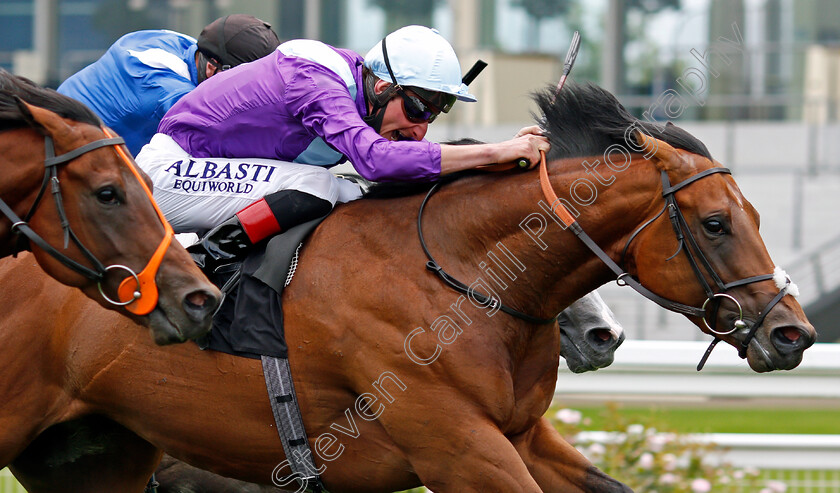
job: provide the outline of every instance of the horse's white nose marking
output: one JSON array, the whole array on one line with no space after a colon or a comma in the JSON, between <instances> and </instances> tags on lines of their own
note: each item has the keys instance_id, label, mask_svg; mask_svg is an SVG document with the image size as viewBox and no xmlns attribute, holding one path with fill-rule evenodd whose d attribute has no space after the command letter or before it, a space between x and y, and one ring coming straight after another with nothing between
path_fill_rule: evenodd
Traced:
<instances>
[{"instance_id":1,"label":"horse's white nose marking","mask_svg":"<svg viewBox=\"0 0 840 493\"><path fill-rule=\"evenodd\" d=\"M598 292L594 290L592 298L595 303L599 305L601 317L609 326L609 331L617 341L623 333L623 326L618 322L613 313L603 300Z\"/></svg>"}]
</instances>

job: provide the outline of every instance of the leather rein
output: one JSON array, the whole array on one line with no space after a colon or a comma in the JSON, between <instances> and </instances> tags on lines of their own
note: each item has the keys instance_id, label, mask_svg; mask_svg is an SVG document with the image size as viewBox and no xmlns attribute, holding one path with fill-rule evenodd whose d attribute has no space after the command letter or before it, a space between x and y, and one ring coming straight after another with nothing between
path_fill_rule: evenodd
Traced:
<instances>
[{"instance_id":1,"label":"leather rein","mask_svg":"<svg viewBox=\"0 0 840 493\"><path fill-rule=\"evenodd\" d=\"M701 318L714 337L696 369L701 370L722 335L727 335L739 330L748 329L747 335L738 348L739 357L745 358L750 343L769 312L786 294L791 281L787 278L786 283L760 313L751 326L744 320L741 305L734 296L726 292L731 289L749 284L774 279L774 274L757 275L728 283L723 282L701 250L678 205L675 196L676 192L701 179L717 173L732 174L728 168L709 168L672 186L666 171L661 170L662 190L665 206L655 217L646 222L633 232L623 250L622 261L631 242L641 231L656 220L666 211L679 243L678 249L668 260L675 257L681 251L685 253L696 277L703 288L707 298L700 308L667 299L649 290L621 267L594 242L559 200L549 181L545 152L541 152L541 159L539 167L540 182L543 194L557 217L616 275L616 283L623 286L629 286L646 298L670 311ZM499 300L470 290L467 286L444 271L431 255L425 242L422 230L422 215L429 198L439 189L440 181L432 187L422 202L418 214L417 226L421 245L428 259L426 267L437 274L447 285L460 292L474 297L478 302L490 304L513 316L534 324L545 324L553 322L557 317L546 319L525 314L502 304ZM730 331L715 330L716 318L709 324L706 317L706 306L711 302L712 312L716 315L720 301L724 298L734 302L738 308L739 316ZM714 287L705 279L704 270L713 281Z\"/></svg>"},{"instance_id":2,"label":"leather rein","mask_svg":"<svg viewBox=\"0 0 840 493\"><path fill-rule=\"evenodd\" d=\"M6 202L0 199L0 211L12 222L11 231L26 238L66 267L92 281L96 282L100 293L108 303L118 306L125 306L127 310L138 315L145 315L152 311L157 304L158 292L154 279L163 257L171 242L174 232L153 199L151 192L128 156L121 146L125 141L111 132L106 128L102 128L107 138L94 141L56 157L53 139L49 136L44 136L45 154L45 174L39 191L33 203L24 217L20 218ZM85 247L72 229L66 214L57 171L58 165L65 164L91 151L107 146L114 146L119 156L127 165L141 185L152 203L165 228L165 235L146 267L138 274L127 266L116 264L105 267L89 249ZM64 234L64 249L68 248L71 239L92 267L87 266L66 255L48 243L30 227L29 223L46 192L48 184L54 200ZM127 271L130 275L122 281L118 289L118 300L114 300L105 294L102 283L108 271L114 269ZM22 248L20 242L16 254Z\"/></svg>"}]
</instances>

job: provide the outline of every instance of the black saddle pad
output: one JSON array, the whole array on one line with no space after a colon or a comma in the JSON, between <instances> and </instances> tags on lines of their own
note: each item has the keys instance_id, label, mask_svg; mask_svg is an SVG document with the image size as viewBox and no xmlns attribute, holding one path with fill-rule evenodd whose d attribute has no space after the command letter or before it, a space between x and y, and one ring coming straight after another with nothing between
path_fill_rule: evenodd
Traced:
<instances>
[{"instance_id":1,"label":"black saddle pad","mask_svg":"<svg viewBox=\"0 0 840 493\"><path fill-rule=\"evenodd\" d=\"M297 256L306 238L324 218L320 218L297 226L271 239L261 248L255 250L243 261L238 271L231 274L239 277L239 282L227 292L220 308L214 317L212 330L206 337L198 341L200 347L240 356L258 359L263 355L287 359L288 351L284 335L281 298L283 289L293 276L297 263Z\"/></svg>"}]
</instances>

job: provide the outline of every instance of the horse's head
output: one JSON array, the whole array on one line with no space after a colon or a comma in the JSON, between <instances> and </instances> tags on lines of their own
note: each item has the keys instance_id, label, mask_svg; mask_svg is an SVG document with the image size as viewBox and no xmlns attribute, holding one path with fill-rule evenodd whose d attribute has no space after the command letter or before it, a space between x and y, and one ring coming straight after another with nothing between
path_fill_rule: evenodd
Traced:
<instances>
[{"instance_id":1,"label":"horse's head","mask_svg":"<svg viewBox=\"0 0 840 493\"><path fill-rule=\"evenodd\" d=\"M569 369L575 373L580 373L595 370L608 366L613 363L615 350L624 342L625 335L622 327L597 291L593 291L571 305L558 315L557 322L561 338L561 354L564 358Z\"/></svg>"},{"instance_id":2,"label":"horse's head","mask_svg":"<svg viewBox=\"0 0 840 493\"><path fill-rule=\"evenodd\" d=\"M816 334L793 295L796 290L771 260L759 234L759 215L743 196L726 168L714 161L705 145L680 127L639 121L627 112L609 92L595 86L568 86L555 96L553 89L536 95L552 142L550 165L552 182L549 188L569 192L564 202L574 207L583 229L598 239L605 255L596 263L610 256L612 265L601 263L604 280L613 272L658 303L687 316L704 331L735 346L755 371L795 368L802 359L803 351L814 343ZM570 216L562 220L570 225L576 221Z\"/></svg>"},{"instance_id":3,"label":"horse's head","mask_svg":"<svg viewBox=\"0 0 840 493\"><path fill-rule=\"evenodd\" d=\"M62 283L82 289L87 295L107 308L114 308L151 327L155 341L160 344L179 342L202 335L209 330L212 314L218 304L219 292L200 272L180 244L171 241L171 231L153 201L148 186L128 153L109 131L99 126L99 119L80 103L0 71L0 129L11 130L0 134L0 148L9 169L14 169L14 175L0 178L15 180L5 187L0 182L0 195L21 219L20 224L1 228L5 233L0 239L7 255L19 237L11 232L27 233L27 227L44 241L28 236L28 245L44 270Z\"/></svg>"},{"instance_id":4,"label":"horse's head","mask_svg":"<svg viewBox=\"0 0 840 493\"><path fill-rule=\"evenodd\" d=\"M666 204L664 213L634 238L627 251L640 282L654 292L668 299L703 309L703 316L688 316L702 330L736 347L752 368L758 372L794 368L800 363L804 350L815 342L817 334L794 297L799 291L772 261L759 233L759 214L742 194L728 170L708 157L673 147L664 141L639 132L638 141L663 177L663 193Z\"/></svg>"}]
</instances>

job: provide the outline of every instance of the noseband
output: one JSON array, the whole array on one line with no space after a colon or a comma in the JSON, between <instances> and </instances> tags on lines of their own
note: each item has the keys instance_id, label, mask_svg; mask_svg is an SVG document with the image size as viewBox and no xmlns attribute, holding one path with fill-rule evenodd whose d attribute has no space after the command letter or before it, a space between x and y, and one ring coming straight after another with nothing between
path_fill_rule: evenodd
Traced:
<instances>
[{"instance_id":1,"label":"noseband","mask_svg":"<svg viewBox=\"0 0 840 493\"><path fill-rule=\"evenodd\" d=\"M0 198L0 211L12 222L11 231L24 236L63 265L88 279L96 282L100 293L107 302L117 306L125 306L127 310L138 315L145 315L152 311L157 304L158 293L154 278L167 248L171 242L174 232L154 201L150 191L122 147L124 140L102 128L108 138L91 142L64 154L56 156L53 140L50 136L45 136L45 175L40 189L34 202L22 220L4 201ZM139 274L127 266L115 264L106 267L81 242L71 228L64 209L57 169L59 164L68 163L86 153L107 146L114 146L119 156L127 165L141 185L152 203L165 228L165 235L146 267ZM70 239L94 267L88 267L60 252L32 230L28 223L34 214L47 188L49 183L64 234L64 249L67 249ZM109 270L124 270L130 275L122 281L118 289L118 301L110 298L104 292L102 282Z\"/></svg>"},{"instance_id":2,"label":"noseband","mask_svg":"<svg viewBox=\"0 0 840 493\"><path fill-rule=\"evenodd\" d=\"M747 335L738 348L740 358L746 358L748 347L768 313L786 294L791 281L788 277L785 284L763 309L751 326L744 320L741 305L735 297L727 293L731 289L749 284L774 279L774 274L757 275L728 283L723 282L701 250L680 209L675 197L676 192L697 181L713 174L721 173L732 174L728 168L709 168L672 186L666 171L661 170L662 190L665 206L657 215L633 232L623 250L622 261L630 243L639 233L657 219L667 210L669 219L679 243L678 249L668 260L684 252L697 279L703 288L707 299L700 308L673 301L655 294L642 285L608 256L583 230L579 224L558 199L549 182L545 155L543 152L540 165L540 179L543 192L555 213L572 232L617 275L616 282L620 285L628 285L644 297L671 311L701 318L714 338L698 365L697 370L701 370L717 343L721 340L718 336L730 334L747 328ZM722 298L735 302L739 315L731 330L725 331L716 330L716 315ZM711 325L707 319L707 306L711 306L713 315ZM714 283L714 287L706 280L703 271L707 273Z\"/></svg>"}]
</instances>

